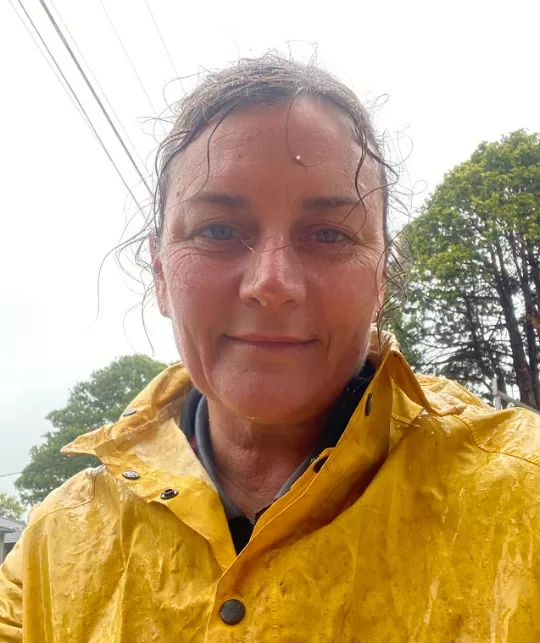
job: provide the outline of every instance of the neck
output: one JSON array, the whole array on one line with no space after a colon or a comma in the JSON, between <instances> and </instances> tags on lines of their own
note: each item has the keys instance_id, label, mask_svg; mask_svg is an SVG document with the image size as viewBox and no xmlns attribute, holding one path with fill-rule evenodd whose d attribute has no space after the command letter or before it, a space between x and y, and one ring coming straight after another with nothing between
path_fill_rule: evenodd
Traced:
<instances>
[{"instance_id":1,"label":"neck","mask_svg":"<svg viewBox=\"0 0 540 643\"><path fill-rule=\"evenodd\" d=\"M312 450L322 431L327 418L326 414L302 423L294 424L272 425L262 424L249 419L236 417L230 411L219 404L209 400L208 404L213 456L216 476L224 491L247 516L253 517L258 510L270 504L283 485Z\"/></svg>"}]
</instances>

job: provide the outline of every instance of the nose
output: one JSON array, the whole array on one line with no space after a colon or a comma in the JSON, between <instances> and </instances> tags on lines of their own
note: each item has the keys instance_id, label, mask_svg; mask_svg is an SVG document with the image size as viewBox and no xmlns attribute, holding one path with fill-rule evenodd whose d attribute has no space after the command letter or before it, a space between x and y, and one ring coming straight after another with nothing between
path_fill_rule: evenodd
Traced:
<instances>
[{"instance_id":1,"label":"nose","mask_svg":"<svg viewBox=\"0 0 540 643\"><path fill-rule=\"evenodd\" d=\"M301 261L295 249L290 241L283 239L268 239L252 251L247 258L248 263L241 283L240 294L241 299L248 305L258 305L276 309L286 305L290 306L299 305L306 299L306 288L305 277Z\"/></svg>"}]
</instances>

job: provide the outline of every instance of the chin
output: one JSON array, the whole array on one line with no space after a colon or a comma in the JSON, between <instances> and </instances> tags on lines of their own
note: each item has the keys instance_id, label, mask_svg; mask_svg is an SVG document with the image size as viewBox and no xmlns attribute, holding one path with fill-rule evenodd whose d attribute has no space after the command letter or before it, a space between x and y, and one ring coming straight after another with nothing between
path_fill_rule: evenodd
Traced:
<instances>
[{"instance_id":1,"label":"chin","mask_svg":"<svg viewBox=\"0 0 540 643\"><path fill-rule=\"evenodd\" d=\"M279 424L296 423L308 420L322 411L320 390L307 390L289 382L287 386L274 387L268 386L253 388L248 386L232 391L221 390L217 391L220 402L225 404L233 414L262 424Z\"/></svg>"}]
</instances>

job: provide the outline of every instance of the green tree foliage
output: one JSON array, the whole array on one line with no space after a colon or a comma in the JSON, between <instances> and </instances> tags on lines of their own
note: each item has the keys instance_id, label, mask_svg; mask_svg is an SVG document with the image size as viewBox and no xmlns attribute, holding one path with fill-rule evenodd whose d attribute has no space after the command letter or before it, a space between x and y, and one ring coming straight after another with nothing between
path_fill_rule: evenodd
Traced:
<instances>
[{"instance_id":1,"label":"green tree foliage","mask_svg":"<svg viewBox=\"0 0 540 643\"><path fill-rule=\"evenodd\" d=\"M30 452L31 460L15 483L24 502L34 504L41 501L50 492L76 473L87 467L96 466L99 461L92 456L65 456L60 453L60 449L80 435L97 428L105 424L115 422L129 403L167 365L142 355L133 355L119 358L106 367L93 373L87 381L77 383L71 391L67 404L64 408L53 411L46 416L55 428L45 435L43 443L33 447Z\"/></svg>"},{"instance_id":2,"label":"green tree foliage","mask_svg":"<svg viewBox=\"0 0 540 643\"><path fill-rule=\"evenodd\" d=\"M18 501L16 497L0 491L0 517L18 521L22 520L25 511L23 505Z\"/></svg>"},{"instance_id":3,"label":"green tree foliage","mask_svg":"<svg viewBox=\"0 0 540 643\"><path fill-rule=\"evenodd\" d=\"M521 402L540 409L540 136L519 130L493 143L482 143L469 160L448 173L420 214L410 225L407 234L413 261L410 278L410 297L397 321L397 330L407 346L415 348L416 366L426 371L456 379L488 396L495 376L500 390L518 396Z\"/></svg>"}]
</instances>

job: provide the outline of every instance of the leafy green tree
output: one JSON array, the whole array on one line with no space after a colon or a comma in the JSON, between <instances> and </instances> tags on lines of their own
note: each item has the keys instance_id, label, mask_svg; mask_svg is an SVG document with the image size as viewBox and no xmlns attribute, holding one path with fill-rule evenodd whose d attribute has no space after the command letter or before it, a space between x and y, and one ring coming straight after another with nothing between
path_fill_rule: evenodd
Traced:
<instances>
[{"instance_id":1,"label":"leafy green tree","mask_svg":"<svg viewBox=\"0 0 540 643\"><path fill-rule=\"evenodd\" d=\"M29 504L40 502L50 492L70 477L84 468L98 465L98 460L92 456L67 456L60 453L60 449L80 435L97 428L105 424L115 422L129 403L149 382L165 368L166 364L154 360L144 355L122 356L106 367L94 372L88 380L76 384L71 391L67 404L64 408L53 411L46 416L55 428L44 436L44 442L31 448L30 452L31 460L15 483L23 501Z\"/></svg>"},{"instance_id":2,"label":"leafy green tree","mask_svg":"<svg viewBox=\"0 0 540 643\"><path fill-rule=\"evenodd\" d=\"M449 172L428 201L419 217L411 223L407 232L413 259L410 281L410 295L399 322L408 329L407 344L416 346L420 369L456 379L487 395L496 377L499 390L511 393L530 406L540 409L540 136L519 130L494 143L482 143L468 161Z\"/></svg>"},{"instance_id":3,"label":"leafy green tree","mask_svg":"<svg viewBox=\"0 0 540 643\"><path fill-rule=\"evenodd\" d=\"M18 501L16 497L0 491L0 517L6 518L17 521L22 520L25 510L22 504Z\"/></svg>"}]
</instances>

